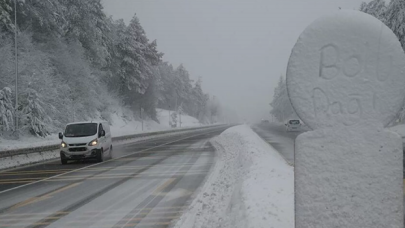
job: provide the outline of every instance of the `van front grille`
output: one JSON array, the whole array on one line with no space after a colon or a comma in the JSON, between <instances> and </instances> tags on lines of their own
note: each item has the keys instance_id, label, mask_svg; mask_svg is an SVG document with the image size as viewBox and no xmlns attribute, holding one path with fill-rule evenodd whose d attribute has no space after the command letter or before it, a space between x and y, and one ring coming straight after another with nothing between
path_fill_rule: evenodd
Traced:
<instances>
[{"instance_id":1,"label":"van front grille","mask_svg":"<svg viewBox=\"0 0 405 228\"><path fill-rule=\"evenodd\" d=\"M72 152L86 151L88 149L85 147L77 147L75 148L69 148L69 151Z\"/></svg>"},{"instance_id":2,"label":"van front grille","mask_svg":"<svg viewBox=\"0 0 405 228\"><path fill-rule=\"evenodd\" d=\"M68 145L72 147L79 146L84 146L87 144L85 143L82 143L78 144L70 144Z\"/></svg>"}]
</instances>

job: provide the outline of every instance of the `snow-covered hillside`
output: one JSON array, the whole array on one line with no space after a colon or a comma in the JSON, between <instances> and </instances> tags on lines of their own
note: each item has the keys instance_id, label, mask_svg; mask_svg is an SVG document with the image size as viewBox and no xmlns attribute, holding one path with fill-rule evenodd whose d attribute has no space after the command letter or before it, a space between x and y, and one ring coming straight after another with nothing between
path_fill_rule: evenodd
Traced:
<instances>
[{"instance_id":1,"label":"snow-covered hillside","mask_svg":"<svg viewBox=\"0 0 405 228\"><path fill-rule=\"evenodd\" d=\"M157 116L159 123L149 119L143 121L144 129L142 130L142 120L137 120L131 117L131 112L119 107L115 107L115 113L111 115L111 122L110 120L112 137L148 132L166 130L172 129L169 124L169 111L162 109L157 109ZM0 137L0 151L10 149L41 146L46 145L56 144L60 142L57 135L57 132L56 132L44 138L35 137L30 135L22 135L19 140L11 140L5 139ZM181 127L183 128L201 126L199 122L196 118L183 114L181 117L182 124ZM93 120L100 120L97 118ZM60 131L64 131L61 128Z\"/></svg>"}]
</instances>

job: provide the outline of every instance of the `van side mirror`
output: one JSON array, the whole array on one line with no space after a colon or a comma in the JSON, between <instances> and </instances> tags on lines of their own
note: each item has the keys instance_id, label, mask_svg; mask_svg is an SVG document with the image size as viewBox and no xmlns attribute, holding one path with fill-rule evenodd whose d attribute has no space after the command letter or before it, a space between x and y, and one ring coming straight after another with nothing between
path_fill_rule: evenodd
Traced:
<instances>
[{"instance_id":1,"label":"van side mirror","mask_svg":"<svg viewBox=\"0 0 405 228\"><path fill-rule=\"evenodd\" d=\"M105 135L105 131L103 129L100 133L100 137L104 137Z\"/></svg>"},{"instance_id":2,"label":"van side mirror","mask_svg":"<svg viewBox=\"0 0 405 228\"><path fill-rule=\"evenodd\" d=\"M59 135L59 139L63 139L63 135L60 131Z\"/></svg>"}]
</instances>

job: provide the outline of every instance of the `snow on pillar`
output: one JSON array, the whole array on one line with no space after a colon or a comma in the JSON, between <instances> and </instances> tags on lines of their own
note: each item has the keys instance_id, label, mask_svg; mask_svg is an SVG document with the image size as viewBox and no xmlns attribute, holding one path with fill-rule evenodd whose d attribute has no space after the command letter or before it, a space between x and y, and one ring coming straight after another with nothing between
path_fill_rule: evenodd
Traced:
<instances>
[{"instance_id":1,"label":"snow on pillar","mask_svg":"<svg viewBox=\"0 0 405 228\"><path fill-rule=\"evenodd\" d=\"M296 228L379 228L383 227L398 228L404 226L403 199L403 157L401 136L384 129L395 117L403 104L405 93L405 55L397 38L389 28L372 16L356 11L345 11L341 10L332 15L321 18L312 23L301 35L292 51L287 70L287 86L291 102L298 116L314 130L299 135L296 140L295 157L295 194Z\"/></svg>"}]
</instances>

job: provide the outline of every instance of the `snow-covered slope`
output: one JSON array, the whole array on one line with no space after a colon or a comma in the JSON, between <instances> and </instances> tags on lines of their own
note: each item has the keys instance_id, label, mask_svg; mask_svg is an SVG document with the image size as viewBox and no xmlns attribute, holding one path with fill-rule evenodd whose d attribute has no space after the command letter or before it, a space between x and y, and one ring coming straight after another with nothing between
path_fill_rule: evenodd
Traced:
<instances>
[{"instance_id":1,"label":"snow-covered slope","mask_svg":"<svg viewBox=\"0 0 405 228\"><path fill-rule=\"evenodd\" d=\"M160 123L158 123L152 120L147 120L143 121L144 127L142 131L142 121L133 119L129 117L132 113L120 107L116 107L115 113L111 115L111 122L110 120L112 136L113 137L147 132L168 130L172 128L169 125L168 110L157 109L157 117ZM34 147L55 144L60 142L56 133L50 135L45 138L40 138L29 135L22 135L19 140L8 140L0 137L0 151L9 149L13 149L29 147ZM182 115L181 118L182 123L181 127L183 128L200 126L201 125L197 119L193 117L185 115ZM98 118L93 120L99 120Z\"/></svg>"},{"instance_id":2,"label":"snow-covered slope","mask_svg":"<svg viewBox=\"0 0 405 228\"><path fill-rule=\"evenodd\" d=\"M211 227L234 228L239 227L266 228L270 227L279 228L294 228L294 192L293 167L289 166L276 150L266 143L246 125L229 128L218 137L211 141L217 150L216 162L205 182L189 207L175 224L174 228L194 228Z\"/></svg>"}]
</instances>

